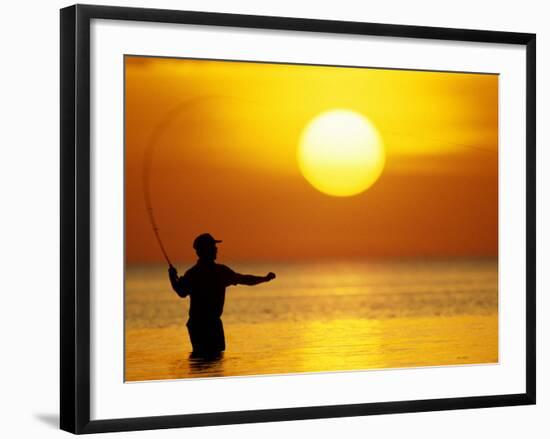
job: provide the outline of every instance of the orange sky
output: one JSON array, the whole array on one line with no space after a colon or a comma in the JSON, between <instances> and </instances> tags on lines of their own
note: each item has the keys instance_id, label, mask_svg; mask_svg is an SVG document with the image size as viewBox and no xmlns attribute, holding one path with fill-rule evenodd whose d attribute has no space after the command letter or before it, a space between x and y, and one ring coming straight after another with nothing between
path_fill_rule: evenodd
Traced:
<instances>
[{"instance_id":1,"label":"orange sky","mask_svg":"<svg viewBox=\"0 0 550 439\"><path fill-rule=\"evenodd\" d=\"M143 199L142 176L144 153L155 137L151 167L151 191L157 220L167 251L173 260L193 260L192 239L205 230L225 241L220 246L220 260L281 260L322 258L438 256L473 256L498 255L498 75L487 75L211 61L126 57L126 147L125 178L126 214L126 255L129 263L163 261L149 224ZM365 192L351 197L331 197L316 190L301 175L295 155L301 133L310 120L323 111L337 108L352 110L369 118L381 133L386 153L386 166L379 180Z\"/></svg>"}]
</instances>

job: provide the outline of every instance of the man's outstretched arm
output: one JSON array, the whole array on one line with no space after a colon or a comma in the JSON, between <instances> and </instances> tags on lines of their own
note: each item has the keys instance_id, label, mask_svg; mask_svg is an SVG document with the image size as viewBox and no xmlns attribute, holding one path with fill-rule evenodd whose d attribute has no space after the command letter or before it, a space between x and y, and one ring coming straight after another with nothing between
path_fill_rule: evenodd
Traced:
<instances>
[{"instance_id":1,"label":"man's outstretched arm","mask_svg":"<svg viewBox=\"0 0 550 439\"><path fill-rule=\"evenodd\" d=\"M236 274L236 284L245 285L251 286L270 281L276 278L276 276L272 271L265 276L260 276L240 274Z\"/></svg>"}]
</instances>

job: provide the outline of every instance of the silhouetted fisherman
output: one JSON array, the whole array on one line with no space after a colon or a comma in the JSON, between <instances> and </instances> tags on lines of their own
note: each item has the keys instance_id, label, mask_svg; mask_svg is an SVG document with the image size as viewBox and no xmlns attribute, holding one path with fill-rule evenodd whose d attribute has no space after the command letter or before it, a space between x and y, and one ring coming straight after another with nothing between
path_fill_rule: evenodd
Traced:
<instances>
[{"instance_id":1,"label":"silhouetted fisherman","mask_svg":"<svg viewBox=\"0 0 550 439\"><path fill-rule=\"evenodd\" d=\"M272 280L277 276L271 272L264 276L245 275L237 273L225 265L215 263L217 255L217 244L223 241L215 240L209 233L198 235L192 244L199 259L196 264L179 277L175 268L171 266L168 271L172 287L180 297L190 296L190 306L187 326L193 348L192 357L209 358L214 358L222 353L225 349L225 343L223 325L221 319L225 298L225 288L231 285L255 285Z\"/></svg>"}]
</instances>

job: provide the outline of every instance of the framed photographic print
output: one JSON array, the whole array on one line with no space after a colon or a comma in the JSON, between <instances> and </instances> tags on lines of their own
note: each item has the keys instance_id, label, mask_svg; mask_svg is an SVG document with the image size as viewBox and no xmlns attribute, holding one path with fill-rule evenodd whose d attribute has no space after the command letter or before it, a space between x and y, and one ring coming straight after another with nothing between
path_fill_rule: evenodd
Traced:
<instances>
[{"instance_id":1,"label":"framed photographic print","mask_svg":"<svg viewBox=\"0 0 550 439\"><path fill-rule=\"evenodd\" d=\"M78 5L61 9L61 429L84 433L535 404L535 40L534 34L196 12Z\"/></svg>"}]
</instances>

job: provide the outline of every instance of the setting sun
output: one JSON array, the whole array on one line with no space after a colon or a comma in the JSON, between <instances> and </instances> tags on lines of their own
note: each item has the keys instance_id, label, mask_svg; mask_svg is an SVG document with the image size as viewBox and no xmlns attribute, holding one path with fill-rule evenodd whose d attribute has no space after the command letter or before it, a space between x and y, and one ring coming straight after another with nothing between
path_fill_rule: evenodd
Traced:
<instances>
[{"instance_id":1,"label":"setting sun","mask_svg":"<svg viewBox=\"0 0 550 439\"><path fill-rule=\"evenodd\" d=\"M341 197L356 195L364 191L374 184L381 174L385 163L385 153L381 137L375 126L365 117L354 111L338 109L324 112L316 117L307 125L302 134L298 149L298 160L301 172L308 182L316 189L328 195Z\"/></svg>"}]
</instances>

